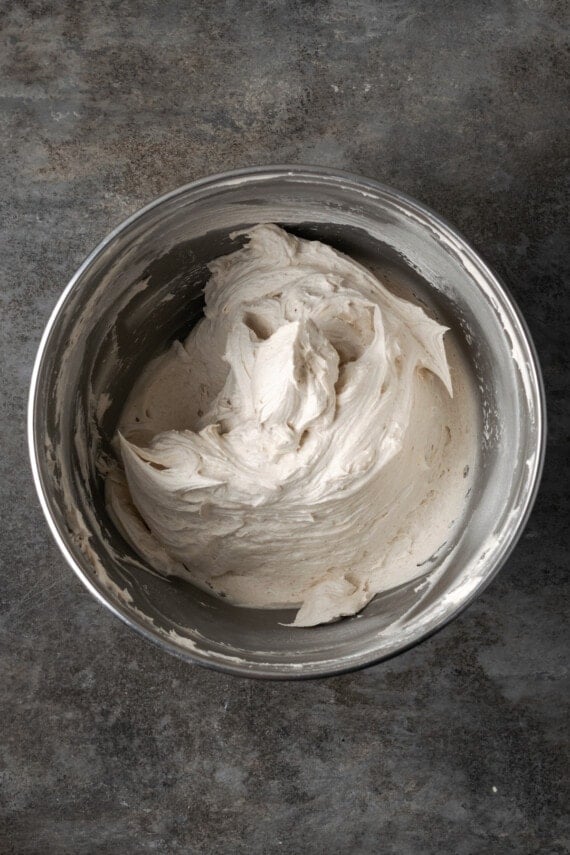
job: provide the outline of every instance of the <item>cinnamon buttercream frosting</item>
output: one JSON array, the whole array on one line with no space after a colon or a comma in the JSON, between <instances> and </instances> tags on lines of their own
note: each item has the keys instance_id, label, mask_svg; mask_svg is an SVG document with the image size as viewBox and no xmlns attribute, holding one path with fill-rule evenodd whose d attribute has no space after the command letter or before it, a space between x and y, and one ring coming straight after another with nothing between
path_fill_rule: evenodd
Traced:
<instances>
[{"instance_id":1,"label":"cinnamon buttercream frosting","mask_svg":"<svg viewBox=\"0 0 570 855\"><path fill-rule=\"evenodd\" d=\"M183 343L178 341L145 368L122 411L116 441L120 464L106 476L107 505L116 525L138 553L159 573L178 576L237 605L262 608L297 607L294 626L312 626L357 613L378 593L420 577L430 556L447 541L449 530L462 513L475 457L473 402L458 351L443 327L419 306L394 294L370 270L321 242L300 239L273 225L258 225L249 230L243 247L210 263L203 316Z\"/></svg>"}]
</instances>

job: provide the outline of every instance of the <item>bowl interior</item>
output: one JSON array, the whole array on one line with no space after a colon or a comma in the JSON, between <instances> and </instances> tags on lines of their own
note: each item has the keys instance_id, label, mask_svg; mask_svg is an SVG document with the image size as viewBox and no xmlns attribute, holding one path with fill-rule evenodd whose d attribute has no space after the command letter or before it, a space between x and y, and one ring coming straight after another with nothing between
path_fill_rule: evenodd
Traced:
<instances>
[{"instance_id":1,"label":"bowl interior","mask_svg":"<svg viewBox=\"0 0 570 855\"><path fill-rule=\"evenodd\" d=\"M267 170L218 177L184 188L148 207L114 232L79 269L55 311L40 348L31 397L32 460L44 509L64 554L92 591L131 625L183 656L232 671L273 676L309 676L341 671L392 655L436 629L457 613L496 572L523 525L531 503L541 463L541 388L533 352L516 310L484 263L451 229L420 206L381 186L315 170ZM419 302L447 326L464 356L480 406L480 451L475 481L456 533L425 570L424 578L376 597L362 613L332 625L307 629L287 628L295 612L236 608L179 580L165 580L148 571L112 525L105 508L101 467L126 398L143 366L176 338L183 338L201 316L208 261L235 250L245 238L230 239L231 233L259 222L276 222L299 236L321 239L380 273L392 289Z\"/></svg>"}]
</instances>

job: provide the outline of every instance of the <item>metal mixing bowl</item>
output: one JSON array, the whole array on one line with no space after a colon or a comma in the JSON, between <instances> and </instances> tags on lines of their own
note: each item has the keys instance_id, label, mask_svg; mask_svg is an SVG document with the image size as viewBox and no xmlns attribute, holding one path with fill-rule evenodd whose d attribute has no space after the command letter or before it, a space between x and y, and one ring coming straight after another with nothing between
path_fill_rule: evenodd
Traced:
<instances>
[{"instance_id":1,"label":"metal mixing bowl","mask_svg":"<svg viewBox=\"0 0 570 855\"><path fill-rule=\"evenodd\" d=\"M484 589L510 554L528 518L542 470L545 433L545 402L539 366L526 326L502 284L472 248L444 221L415 201L376 182L329 170L293 166L248 169L200 180L156 200L114 230L85 261L63 292L43 334L32 378L29 408L29 442L34 479L49 526L66 560L96 598L139 633L185 659L242 675L283 678L331 675L383 660L413 645L450 621ZM183 582L165 580L141 567L141 560L117 533L106 512L99 460L108 452L122 404L144 364L176 338L182 338L201 315L207 262L236 248L229 233L259 222L276 222L305 237L319 238L384 274L394 288L422 299L460 342L471 370L480 405L480 451L474 485L455 535L433 560L424 579L377 596L361 614L327 626L306 629L288 628L294 612L236 608Z\"/></svg>"}]
</instances>

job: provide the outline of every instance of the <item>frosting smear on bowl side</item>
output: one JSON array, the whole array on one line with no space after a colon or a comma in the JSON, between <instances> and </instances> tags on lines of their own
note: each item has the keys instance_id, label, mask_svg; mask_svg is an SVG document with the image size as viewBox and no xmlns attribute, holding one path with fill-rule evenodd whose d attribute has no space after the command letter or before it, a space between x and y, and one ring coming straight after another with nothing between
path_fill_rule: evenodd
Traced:
<instances>
[{"instance_id":1,"label":"frosting smear on bowl side","mask_svg":"<svg viewBox=\"0 0 570 855\"><path fill-rule=\"evenodd\" d=\"M109 473L106 480L107 505L114 522L136 551L159 573L181 577L238 605L263 608L298 607L293 626L312 626L357 613L378 593L423 575L428 558L447 541L450 528L463 511L475 459L476 410L459 352L451 340L444 345L445 329L417 306L394 295L368 269L320 242L296 238L275 225L259 225L248 231L244 247L209 264L211 275L205 289L205 315L188 336L146 367L123 409L116 441L122 465Z\"/></svg>"}]
</instances>

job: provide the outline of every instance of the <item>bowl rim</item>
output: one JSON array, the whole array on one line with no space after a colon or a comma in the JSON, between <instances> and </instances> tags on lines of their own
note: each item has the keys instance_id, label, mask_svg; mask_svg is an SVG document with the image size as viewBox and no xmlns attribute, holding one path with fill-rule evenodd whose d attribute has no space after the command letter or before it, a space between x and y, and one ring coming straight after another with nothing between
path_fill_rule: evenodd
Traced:
<instances>
[{"instance_id":1,"label":"bowl rim","mask_svg":"<svg viewBox=\"0 0 570 855\"><path fill-rule=\"evenodd\" d=\"M303 680L344 674L386 661L414 647L443 629L469 606L491 583L513 552L527 523L537 497L544 465L547 432L545 387L536 348L524 317L504 280L490 268L480 254L461 233L444 218L427 206L402 192L371 178L340 169L302 164L278 164L246 167L213 174L189 182L154 199L121 222L97 244L85 258L67 283L50 314L39 343L31 376L27 410L27 439L32 474L40 505L54 540L67 563L92 595L114 615L137 633L182 660L233 675L272 680ZM152 624L137 622L130 611L118 600L113 600L107 589L77 561L52 513L48 489L43 477L40 462L40 438L36 433L39 381L51 335L68 300L78 281L113 240L154 209L175 198L191 192L247 179L267 179L272 177L318 179L327 183L346 182L352 190L380 194L421 215L459 244L461 248L477 265L482 274L493 283L494 294L500 298L519 325L530 359L530 366L536 379L533 389L536 401L536 450L532 472L521 500L516 523L502 550L495 558L493 567L454 608L410 640L404 641L393 649L386 652L367 651L334 660L328 659L313 663L260 663L243 660L243 664L237 664L220 654L193 649L177 643Z\"/></svg>"}]
</instances>

